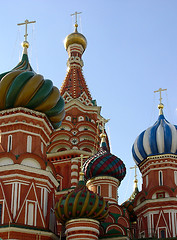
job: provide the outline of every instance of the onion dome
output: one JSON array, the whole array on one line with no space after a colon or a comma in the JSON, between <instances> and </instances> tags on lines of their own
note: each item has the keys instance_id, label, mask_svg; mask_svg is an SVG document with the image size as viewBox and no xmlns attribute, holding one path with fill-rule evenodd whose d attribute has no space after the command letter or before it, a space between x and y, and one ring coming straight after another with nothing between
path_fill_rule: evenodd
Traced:
<instances>
[{"instance_id":1,"label":"onion dome","mask_svg":"<svg viewBox=\"0 0 177 240\"><path fill-rule=\"evenodd\" d=\"M84 173L79 173L82 174L80 177L80 180L77 186L73 191L66 195L60 198L55 207L55 212L56 216L61 223L64 223L69 220L79 218L87 218L94 219L100 221L104 221L108 213L108 204L104 199L103 197L91 191L87 188L83 179Z\"/></svg>"},{"instance_id":2,"label":"onion dome","mask_svg":"<svg viewBox=\"0 0 177 240\"><path fill-rule=\"evenodd\" d=\"M66 50L67 50L68 46L72 44L78 44L82 45L82 46L84 50L84 52L87 46L87 41L85 37L83 36L85 35L83 35L77 31L78 24L75 24L75 32L72 33L67 36L66 37L64 41L64 45Z\"/></svg>"},{"instance_id":3,"label":"onion dome","mask_svg":"<svg viewBox=\"0 0 177 240\"><path fill-rule=\"evenodd\" d=\"M27 49L29 45L25 40L23 43L23 49L24 47L22 58L15 68L14 67L11 71L0 74L0 110L3 110L16 107L25 107L37 111L41 112L46 114L52 124L55 129L60 126L65 114L64 107L64 101L60 94L58 88L53 85L52 81L48 79L44 79L42 75L35 73L30 65L27 53Z\"/></svg>"},{"instance_id":4,"label":"onion dome","mask_svg":"<svg viewBox=\"0 0 177 240\"><path fill-rule=\"evenodd\" d=\"M105 139L106 135L103 133L102 132L101 137L102 138L100 150L93 156L87 159L84 165L84 170L85 178L88 180L95 177L102 176L108 176L113 177L119 180L120 181L122 181L125 176L126 172L126 168L122 160L114 155L110 153L107 147Z\"/></svg>"},{"instance_id":5,"label":"onion dome","mask_svg":"<svg viewBox=\"0 0 177 240\"><path fill-rule=\"evenodd\" d=\"M158 106L159 110L159 115L158 119L154 124L153 126L144 131L138 136L133 145L132 150L133 157L137 165L138 165L149 156L157 155L162 154L177 154L177 126L170 124L165 118L163 114L163 105L161 102Z\"/></svg>"}]
</instances>

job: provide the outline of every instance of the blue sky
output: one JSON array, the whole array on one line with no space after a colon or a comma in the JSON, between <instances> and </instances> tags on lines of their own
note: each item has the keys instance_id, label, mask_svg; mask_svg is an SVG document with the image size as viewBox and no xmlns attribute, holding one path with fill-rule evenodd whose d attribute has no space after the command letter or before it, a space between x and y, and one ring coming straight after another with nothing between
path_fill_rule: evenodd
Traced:
<instances>
[{"instance_id":1,"label":"blue sky","mask_svg":"<svg viewBox=\"0 0 177 240\"><path fill-rule=\"evenodd\" d=\"M27 2L20 0L0 0L0 7L1 11L0 18L1 33L0 44L0 72L6 71L12 68L17 64L22 51L21 44L23 40L24 28L16 25L27 19L31 21L36 19L36 24L29 26L29 36L28 40L30 43L29 53L31 64L34 70L53 81L55 86L60 87L66 75L66 63L68 55L64 48L63 43L64 38L73 31L73 27L74 19L69 15L76 11L83 12L78 20L79 26L79 31L84 34L88 42L88 46L83 56L84 65L83 70L84 75L92 96L102 108L102 116L111 119L107 125L111 141L112 153L121 158L127 166L127 175L123 181L119 189L119 203L125 201L132 193L134 172L130 168L134 163L131 153L131 148L137 136L145 129L152 125L158 119L158 111L157 106L159 102L159 95L154 94L154 90L161 88L167 88L167 92L163 93L164 113L168 121L177 125L177 100L176 96L177 84L177 0L171 0L82 0L31 0Z\"/></svg>"}]
</instances>

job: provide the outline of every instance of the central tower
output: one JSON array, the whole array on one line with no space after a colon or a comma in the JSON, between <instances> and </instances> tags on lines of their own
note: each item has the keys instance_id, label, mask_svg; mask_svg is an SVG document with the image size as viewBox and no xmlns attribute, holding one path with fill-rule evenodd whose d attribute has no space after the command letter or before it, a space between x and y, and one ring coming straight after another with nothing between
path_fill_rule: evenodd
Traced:
<instances>
[{"instance_id":1,"label":"central tower","mask_svg":"<svg viewBox=\"0 0 177 240\"><path fill-rule=\"evenodd\" d=\"M100 115L101 107L96 105L96 100L93 100L83 75L83 63L82 56L87 46L87 41L84 35L78 32L77 15L79 13L75 12L76 19L74 27L74 32L68 35L65 39L64 44L65 48L68 53L67 68L67 73L60 90L64 104L65 102L65 112L66 114L61 126L52 134L50 144L48 147L48 158L55 166L57 173L57 177L59 184L58 186L57 199L73 189L72 188L76 187L79 179L80 165L81 164L80 155L82 154L84 160L94 154L98 150L100 143L100 124L104 118ZM109 146L108 140L106 135L107 146Z\"/></svg>"}]
</instances>

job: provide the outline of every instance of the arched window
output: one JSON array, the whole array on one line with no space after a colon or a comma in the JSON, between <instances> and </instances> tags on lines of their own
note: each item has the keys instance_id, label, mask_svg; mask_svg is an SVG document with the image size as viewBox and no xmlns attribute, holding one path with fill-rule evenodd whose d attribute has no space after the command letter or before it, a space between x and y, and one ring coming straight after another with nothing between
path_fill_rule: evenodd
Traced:
<instances>
[{"instance_id":1,"label":"arched window","mask_svg":"<svg viewBox=\"0 0 177 240\"><path fill-rule=\"evenodd\" d=\"M32 147L32 138L33 137L29 136L27 138L27 152L31 153Z\"/></svg>"},{"instance_id":2,"label":"arched window","mask_svg":"<svg viewBox=\"0 0 177 240\"><path fill-rule=\"evenodd\" d=\"M8 138L7 151L8 152L10 152L12 149L12 135L9 135Z\"/></svg>"},{"instance_id":3,"label":"arched window","mask_svg":"<svg viewBox=\"0 0 177 240\"><path fill-rule=\"evenodd\" d=\"M163 172L161 171L159 171L159 186L162 186L163 184Z\"/></svg>"}]
</instances>

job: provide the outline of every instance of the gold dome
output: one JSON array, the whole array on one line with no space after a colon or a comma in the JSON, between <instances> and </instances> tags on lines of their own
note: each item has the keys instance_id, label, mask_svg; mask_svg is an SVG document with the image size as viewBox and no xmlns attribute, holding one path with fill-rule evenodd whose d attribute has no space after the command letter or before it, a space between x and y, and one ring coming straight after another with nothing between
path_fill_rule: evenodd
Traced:
<instances>
[{"instance_id":1,"label":"gold dome","mask_svg":"<svg viewBox=\"0 0 177 240\"><path fill-rule=\"evenodd\" d=\"M68 46L75 43L78 44L82 45L82 46L84 49L85 50L87 45L87 41L85 37L80 33L77 32L77 26L75 26L76 28L75 27L75 32L70 34L65 38L64 43L65 48L67 51Z\"/></svg>"}]
</instances>

